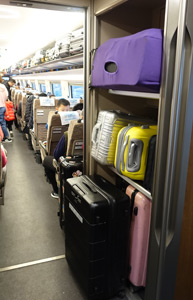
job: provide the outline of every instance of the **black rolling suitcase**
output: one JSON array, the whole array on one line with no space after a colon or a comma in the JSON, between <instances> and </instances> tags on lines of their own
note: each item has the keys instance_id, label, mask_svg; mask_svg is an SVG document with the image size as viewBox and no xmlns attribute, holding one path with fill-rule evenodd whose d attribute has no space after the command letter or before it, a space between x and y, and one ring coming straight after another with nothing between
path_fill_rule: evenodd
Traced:
<instances>
[{"instance_id":1,"label":"black rolling suitcase","mask_svg":"<svg viewBox=\"0 0 193 300\"><path fill-rule=\"evenodd\" d=\"M80 155L79 157L72 157L74 158L68 157L60 157L59 162L59 179L60 183L59 196L59 212L58 210L59 222L62 229L64 225L64 185L67 178L70 178L74 176L79 176L82 174L83 164L83 159Z\"/></svg>"},{"instance_id":2,"label":"black rolling suitcase","mask_svg":"<svg viewBox=\"0 0 193 300\"><path fill-rule=\"evenodd\" d=\"M108 299L114 296L124 297L125 291L125 284L128 273L127 266L128 243L129 223L129 216L130 202L128 198L115 186L108 182L104 178L97 176L91 177L83 176L75 178L67 179L65 186L65 234L66 258L79 283L88 299Z\"/></svg>"}]
</instances>

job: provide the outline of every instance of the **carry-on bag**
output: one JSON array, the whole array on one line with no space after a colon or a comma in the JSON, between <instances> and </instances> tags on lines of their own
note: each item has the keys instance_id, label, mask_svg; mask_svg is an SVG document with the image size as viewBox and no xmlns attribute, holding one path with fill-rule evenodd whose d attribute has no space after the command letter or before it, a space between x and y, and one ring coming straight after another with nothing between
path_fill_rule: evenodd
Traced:
<instances>
[{"instance_id":1,"label":"carry-on bag","mask_svg":"<svg viewBox=\"0 0 193 300\"><path fill-rule=\"evenodd\" d=\"M137 126L133 124L129 124L128 126L121 129L118 134L115 155L115 160L114 165L119 173L131 178L135 180L144 180L145 173L146 169L147 161L149 146L149 142L152 136L155 136L157 133L157 125L147 125Z\"/></svg>"},{"instance_id":2,"label":"carry-on bag","mask_svg":"<svg viewBox=\"0 0 193 300\"><path fill-rule=\"evenodd\" d=\"M123 193L113 185L100 176L89 177L84 175L76 178L67 179L65 186L65 235L66 257L67 261L88 299L107 299L115 295L124 294L125 288L125 284L128 274L128 243L130 202L127 195Z\"/></svg>"},{"instance_id":3,"label":"carry-on bag","mask_svg":"<svg viewBox=\"0 0 193 300\"><path fill-rule=\"evenodd\" d=\"M147 260L148 254L148 249L150 228L151 212L152 203L150 199L149 199L140 192L137 191L133 186L129 185L126 190L126 194L128 195L131 200L131 214L132 212L131 219L130 231L129 248L129 268L130 266L129 280L132 285L131 286L132 290L135 291L141 287L145 287L146 283Z\"/></svg>"},{"instance_id":4,"label":"carry-on bag","mask_svg":"<svg viewBox=\"0 0 193 300\"><path fill-rule=\"evenodd\" d=\"M136 116L123 113L119 111L99 111L97 122L93 128L92 135L92 143L91 156L97 161L102 164L107 165L113 165L114 162L116 145L118 132L124 127L128 125L128 123L135 123L142 124L143 122L147 123L149 120L140 118Z\"/></svg>"},{"instance_id":5,"label":"carry-on bag","mask_svg":"<svg viewBox=\"0 0 193 300\"><path fill-rule=\"evenodd\" d=\"M59 179L60 183L59 194L59 212L58 210L59 222L62 229L64 225L64 189L65 183L68 178L77 177L82 175L83 165L83 157L81 156L67 157L62 157L64 156L60 157L58 162L59 164Z\"/></svg>"},{"instance_id":6,"label":"carry-on bag","mask_svg":"<svg viewBox=\"0 0 193 300\"><path fill-rule=\"evenodd\" d=\"M159 92L161 74L162 54L162 44L163 34L161 29L147 29L132 35L119 38L115 38L108 40L97 49L95 55L92 69L91 86L119 90L123 90L155 92Z\"/></svg>"}]
</instances>

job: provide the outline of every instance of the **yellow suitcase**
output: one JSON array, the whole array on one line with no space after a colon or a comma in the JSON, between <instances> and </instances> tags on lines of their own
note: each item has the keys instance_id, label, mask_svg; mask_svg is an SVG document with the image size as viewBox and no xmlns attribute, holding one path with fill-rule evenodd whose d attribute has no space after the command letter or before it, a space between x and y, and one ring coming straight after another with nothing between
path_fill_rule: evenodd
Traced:
<instances>
[{"instance_id":1,"label":"yellow suitcase","mask_svg":"<svg viewBox=\"0 0 193 300\"><path fill-rule=\"evenodd\" d=\"M144 180L146 168L148 152L149 142L152 136L157 135L157 125L144 125L138 126L131 124L126 127L122 128L119 132L117 139L116 149L115 156L114 165L118 172L132 179L137 180Z\"/></svg>"}]
</instances>

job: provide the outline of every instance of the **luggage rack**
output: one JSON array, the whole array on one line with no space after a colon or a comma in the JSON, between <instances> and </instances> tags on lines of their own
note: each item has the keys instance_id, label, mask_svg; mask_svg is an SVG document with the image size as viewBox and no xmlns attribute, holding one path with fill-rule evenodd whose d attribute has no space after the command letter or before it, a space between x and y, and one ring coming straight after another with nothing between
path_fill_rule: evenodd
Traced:
<instances>
[{"instance_id":1,"label":"luggage rack","mask_svg":"<svg viewBox=\"0 0 193 300\"><path fill-rule=\"evenodd\" d=\"M114 167L110 167L111 170L120 177L130 184L134 187L139 191L142 193L147 197L152 200L152 197L151 192L150 192L140 185L140 184L125 176L120 174Z\"/></svg>"},{"instance_id":2,"label":"luggage rack","mask_svg":"<svg viewBox=\"0 0 193 300\"><path fill-rule=\"evenodd\" d=\"M15 70L15 72L11 72L18 75L33 73L47 70L58 69L62 69L66 67L73 66L77 66L81 67L83 64L83 54L81 53L79 54L70 56L63 58L58 59L43 63L39 64L39 65L23 69L24 70Z\"/></svg>"},{"instance_id":3,"label":"luggage rack","mask_svg":"<svg viewBox=\"0 0 193 300\"><path fill-rule=\"evenodd\" d=\"M109 93L117 95L129 96L136 97L144 98L153 99L159 100L160 98L160 94L158 93L141 92L126 91L120 90L116 90L108 89Z\"/></svg>"}]
</instances>

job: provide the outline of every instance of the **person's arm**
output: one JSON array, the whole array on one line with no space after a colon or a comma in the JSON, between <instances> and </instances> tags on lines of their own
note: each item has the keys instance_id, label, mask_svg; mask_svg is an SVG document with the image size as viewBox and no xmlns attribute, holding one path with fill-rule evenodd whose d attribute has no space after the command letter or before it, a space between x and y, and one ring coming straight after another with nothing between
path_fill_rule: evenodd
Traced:
<instances>
[{"instance_id":1,"label":"person's arm","mask_svg":"<svg viewBox=\"0 0 193 300\"><path fill-rule=\"evenodd\" d=\"M61 156L65 156L66 155L65 151L66 153L66 147L65 143L66 143L65 139L65 135L63 135L59 141L55 149L53 154L55 159L58 161L59 157Z\"/></svg>"}]
</instances>

